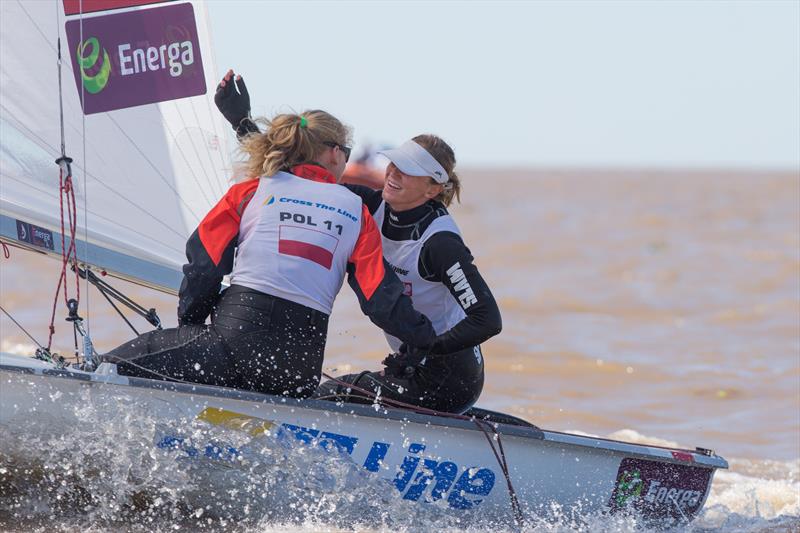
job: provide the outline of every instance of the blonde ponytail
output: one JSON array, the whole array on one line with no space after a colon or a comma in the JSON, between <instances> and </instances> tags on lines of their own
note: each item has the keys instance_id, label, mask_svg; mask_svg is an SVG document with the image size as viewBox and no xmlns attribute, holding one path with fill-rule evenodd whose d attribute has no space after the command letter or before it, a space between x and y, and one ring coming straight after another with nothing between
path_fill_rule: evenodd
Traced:
<instances>
[{"instance_id":1,"label":"blonde ponytail","mask_svg":"<svg viewBox=\"0 0 800 533\"><path fill-rule=\"evenodd\" d=\"M312 110L297 114L282 114L275 116L272 120L258 119L258 122L266 126L264 132L249 135L242 140L240 150L249 156L244 166L247 177L252 178L263 176L272 176L281 170L287 170L298 164L314 162L326 147L324 142L333 142L343 145L349 145L352 133L350 128L328 113L321 110Z\"/></svg>"}]
</instances>

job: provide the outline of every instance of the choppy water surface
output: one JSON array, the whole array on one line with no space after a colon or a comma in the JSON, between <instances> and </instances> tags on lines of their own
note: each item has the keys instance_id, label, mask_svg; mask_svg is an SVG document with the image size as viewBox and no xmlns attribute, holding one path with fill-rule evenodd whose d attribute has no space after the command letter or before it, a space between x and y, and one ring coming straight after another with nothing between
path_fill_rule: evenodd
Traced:
<instances>
[{"instance_id":1,"label":"choppy water surface","mask_svg":"<svg viewBox=\"0 0 800 533\"><path fill-rule=\"evenodd\" d=\"M712 448L731 462L731 471L718 472L703 514L689 531L799 531L800 523L800 175L793 173L464 171L464 203L452 210L503 311L504 333L484 345L488 380L479 406L514 413L545 428L589 433L626 440ZM401 531L505 529L495 524L464 524L438 507L408 504L341 458L268 440L243 443L262 453L243 458L239 469L227 468L214 461L188 463L180 450L154 449L153 440L162 427L120 405L85 406L79 427L43 438L0 429L0 527L11 530L186 530L305 531L396 530ZM59 265L14 249L10 259L2 259L2 304L40 340L45 339ZM332 318L326 364L334 373L377 366L386 350L382 337L359 312L353 297L344 287ZM133 335L95 291L89 295L92 336L101 352ZM529 531L640 531L645 527L628 518L586 515L578 521L529 523ZM174 324L175 299L121 283L117 285L145 305L157 307L166 324ZM2 317L2 350L24 353L32 347L29 340ZM56 345L69 354L72 337L58 308ZM190 425L173 429L200 440L214 430Z\"/></svg>"}]
</instances>

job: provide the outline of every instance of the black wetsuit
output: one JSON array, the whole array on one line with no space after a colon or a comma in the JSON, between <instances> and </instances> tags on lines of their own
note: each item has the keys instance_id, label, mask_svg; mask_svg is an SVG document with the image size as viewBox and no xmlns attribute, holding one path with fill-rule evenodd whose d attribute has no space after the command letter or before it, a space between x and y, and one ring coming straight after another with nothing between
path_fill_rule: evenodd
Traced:
<instances>
[{"instance_id":1,"label":"black wetsuit","mask_svg":"<svg viewBox=\"0 0 800 533\"><path fill-rule=\"evenodd\" d=\"M383 397L446 412L463 412L473 405L481 393L484 379L484 365L479 344L500 332L502 326L500 312L492 294L473 262L473 257L459 235L443 230L431 236L423 246L418 265L419 272L425 280L444 283L454 298L458 298L458 291L446 272L456 262L460 263L463 272L476 297L476 302L465 309L466 317L449 330L438 335L426 351L430 355L411 376L393 374L391 370L347 375L336 378L346 384L329 381L321 384L314 397L355 402L373 402L372 398L347 387L346 383L378 393ZM381 232L384 238L394 240L418 240L434 219L448 213L441 203L432 200L416 208L402 212L395 212L387 205ZM372 214L382 205L381 191L355 185L345 185L359 195Z\"/></svg>"},{"instance_id":2,"label":"black wetsuit","mask_svg":"<svg viewBox=\"0 0 800 533\"><path fill-rule=\"evenodd\" d=\"M261 201L250 203L259 193L261 180L249 180L233 186L203 220L187 242L187 258L178 306L179 327L145 333L102 356L104 360L117 363L119 374L156 379L174 379L204 384L217 385L301 398L310 396L318 386L321 373L328 321L327 313L288 299L243 285L232 285L220 295L222 278L234 269L234 251L240 244L243 213L252 205L260 224L251 225L267 232L278 223L278 211L270 212ZM403 294L403 286L379 253L381 234L357 197L343 191L363 212L353 250L343 246L337 252L346 256L346 276L359 301L362 311L381 328L414 345L428 345L436 335L428 319L414 310L410 299ZM261 248L249 248L251 262L272 253L278 265L310 264L321 278L316 286L304 285L306 278L293 279L299 299L324 282L338 291L342 281L338 272L312 259L318 256L282 251L276 240L275 249L256 241ZM317 164L294 166L293 174L306 180L282 180L312 200L335 197L335 177ZM238 266L245 266L240 254ZM204 324L211 313L211 325Z\"/></svg>"},{"instance_id":3,"label":"black wetsuit","mask_svg":"<svg viewBox=\"0 0 800 533\"><path fill-rule=\"evenodd\" d=\"M187 324L179 327L147 332L102 356L104 360L117 363L119 374L152 379L177 379L194 383L214 385L294 397L308 397L319 383L328 326L328 315L293 302L241 286L233 285L223 291L217 303L211 324Z\"/></svg>"}]
</instances>

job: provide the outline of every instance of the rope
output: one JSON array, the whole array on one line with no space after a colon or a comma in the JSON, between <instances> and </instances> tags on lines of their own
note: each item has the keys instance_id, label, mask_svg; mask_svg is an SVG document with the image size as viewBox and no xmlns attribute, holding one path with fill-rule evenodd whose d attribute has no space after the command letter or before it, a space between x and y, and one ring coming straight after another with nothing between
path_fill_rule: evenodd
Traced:
<instances>
[{"instance_id":1,"label":"rope","mask_svg":"<svg viewBox=\"0 0 800 533\"><path fill-rule=\"evenodd\" d=\"M48 352L52 346L52 340L55 330L54 323L58 297L61 292L62 283L64 287L64 298L65 304L69 305L69 298L66 280L67 276L67 265L71 263L77 264L76 241L77 212L74 191L71 177L70 158L63 156L56 161L59 165L60 213L62 253L62 267L55 293L49 328L49 335L47 348ZM68 248L66 244L64 217L64 196L67 196L67 213L70 235L70 243ZM80 280L76 271L76 301L80 302ZM64 174L64 165L67 169L66 178Z\"/></svg>"},{"instance_id":2,"label":"rope","mask_svg":"<svg viewBox=\"0 0 800 533\"><path fill-rule=\"evenodd\" d=\"M396 400L380 397L372 391L359 387L351 383L339 380L323 372L323 376L340 385L363 394L362 398L371 399L379 405L404 408L418 413L473 422L484 434L506 480L514 517L518 527L522 529L524 525L524 517L522 513L517 495L511 480L507 461L502 444L501 435L493 424L476 418L454 413L441 412ZM493 440L486 428L494 434L499 450L495 448Z\"/></svg>"},{"instance_id":3,"label":"rope","mask_svg":"<svg viewBox=\"0 0 800 533\"><path fill-rule=\"evenodd\" d=\"M30 251L29 247L10 241L5 241L0 238L0 245L2 245L4 255L6 259L10 259L10 249L13 248L17 248L17 249Z\"/></svg>"},{"instance_id":4,"label":"rope","mask_svg":"<svg viewBox=\"0 0 800 533\"><path fill-rule=\"evenodd\" d=\"M166 381L181 383L195 386L200 384L163 374L135 363L130 359L126 359L106 353L102 356L104 361L112 361L116 363L124 363L125 365L129 365L154 375Z\"/></svg>"},{"instance_id":5,"label":"rope","mask_svg":"<svg viewBox=\"0 0 800 533\"><path fill-rule=\"evenodd\" d=\"M49 328L48 344L45 351L50 352L55 331L54 322L58 298L63 284L65 305L70 309L70 300L67 287L67 264L77 265L76 235L77 229L77 209L71 167L72 159L65 154L65 143L63 102L61 36L57 39L57 61L59 104L60 136L60 156L55 162L59 167L59 194L61 237L62 266L54 299ZM74 300L74 309L77 310L80 300L80 279L76 271L75 281L76 285L76 296ZM66 244L64 201L66 196L66 212L70 235L69 248ZM73 334L75 346L75 357L79 354L77 339L77 322L73 321ZM60 20L60 7L56 5L57 22ZM74 315L71 309L70 318ZM84 155L85 153L85 138L84 140Z\"/></svg>"}]
</instances>

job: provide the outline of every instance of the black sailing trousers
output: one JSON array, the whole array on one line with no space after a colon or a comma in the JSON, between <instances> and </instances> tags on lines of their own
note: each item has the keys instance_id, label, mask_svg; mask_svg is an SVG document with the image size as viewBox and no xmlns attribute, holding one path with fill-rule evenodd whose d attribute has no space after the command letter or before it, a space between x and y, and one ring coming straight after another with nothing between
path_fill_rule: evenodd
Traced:
<instances>
[{"instance_id":1,"label":"black sailing trousers","mask_svg":"<svg viewBox=\"0 0 800 533\"><path fill-rule=\"evenodd\" d=\"M118 374L154 379L176 379L200 384L215 385L298 398L310 397L320 381L328 324L328 314L242 286L233 285L223 292L210 325L188 325L145 333L102 356L102 360L118 364Z\"/></svg>"},{"instance_id":2,"label":"black sailing trousers","mask_svg":"<svg viewBox=\"0 0 800 533\"><path fill-rule=\"evenodd\" d=\"M385 398L431 409L442 412L462 413L472 407L481 394L484 382L484 364L480 347L476 346L449 354L432 357L422 365L417 367L413 375L409 377L389 375L384 371L367 371L356 374L349 374L323 382L314 394L314 398L357 403L373 403L375 395ZM372 393L366 395L348 386L353 385Z\"/></svg>"}]
</instances>

